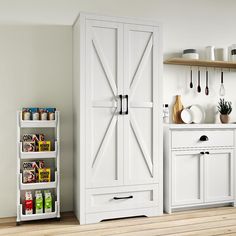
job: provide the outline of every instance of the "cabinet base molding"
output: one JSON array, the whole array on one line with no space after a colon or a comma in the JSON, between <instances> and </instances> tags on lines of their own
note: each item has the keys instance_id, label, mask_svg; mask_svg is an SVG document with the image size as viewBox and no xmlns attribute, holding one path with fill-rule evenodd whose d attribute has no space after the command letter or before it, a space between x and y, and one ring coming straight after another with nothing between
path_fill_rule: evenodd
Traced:
<instances>
[{"instance_id":1,"label":"cabinet base molding","mask_svg":"<svg viewBox=\"0 0 236 236\"><path fill-rule=\"evenodd\" d=\"M118 211L105 212L95 213L91 213L87 214L85 218L85 222L80 222L80 224L88 224L97 223L103 220L113 219L120 218L129 217L142 216L151 217L155 216L159 216L163 214L163 212L158 209L160 209L157 205L155 209L154 207L148 208L134 209Z\"/></svg>"},{"instance_id":2,"label":"cabinet base molding","mask_svg":"<svg viewBox=\"0 0 236 236\"><path fill-rule=\"evenodd\" d=\"M231 206L236 207L235 202L230 201L232 202L228 202L222 203L223 202L217 203L213 203L197 205L187 206L183 206L173 207L170 209L165 209L164 212L169 213L177 212L182 211L192 210L199 209L204 209L218 207L222 207Z\"/></svg>"}]
</instances>

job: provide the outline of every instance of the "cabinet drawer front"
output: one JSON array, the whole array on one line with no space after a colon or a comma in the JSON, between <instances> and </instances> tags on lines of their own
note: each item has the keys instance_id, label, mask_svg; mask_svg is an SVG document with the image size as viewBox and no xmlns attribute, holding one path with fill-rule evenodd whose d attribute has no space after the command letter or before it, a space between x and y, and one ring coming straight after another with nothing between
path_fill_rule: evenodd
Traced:
<instances>
[{"instance_id":1,"label":"cabinet drawer front","mask_svg":"<svg viewBox=\"0 0 236 236\"><path fill-rule=\"evenodd\" d=\"M173 131L172 134L172 148L187 148L206 147L229 147L234 145L234 132L231 130L190 130L186 131ZM201 138L202 136L202 141L200 140Z\"/></svg>"},{"instance_id":2,"label":"cabinet drawer front","mask_svg":"<svg viewBox=\"0 0 236 236\"><path fill-rule=\"evenodd\" d=\"M86 212L100 212L107 211L120 210L140 208L151 207L155 205L157 206L158 190L157 192L158 187L153 185L151 186L146 186L124 187L115 188L97 189L91 189L87 190L86 195Z\"/></svg>"}]
</instances>

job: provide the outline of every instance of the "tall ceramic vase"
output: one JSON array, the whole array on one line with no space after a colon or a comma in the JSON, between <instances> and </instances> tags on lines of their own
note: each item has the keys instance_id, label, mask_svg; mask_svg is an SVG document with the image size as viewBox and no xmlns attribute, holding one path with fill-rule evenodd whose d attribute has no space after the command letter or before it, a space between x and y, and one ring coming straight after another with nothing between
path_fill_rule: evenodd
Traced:
<instances>
[{"instance_id":1,"label":"tall ceramic vase","mask_svg":"<svg viewBox=\"0 0 236 236\"><path fill-rule=\"evenodd\" d=\"M183 109L184 108L183 105L181 101L181 97L180 95L176 95L176 99L175 103L173 107L173 111L172 118L174 123L179 124L183 123L182 119L181 118L181 112Z\"/></svg>"}]
</instances>

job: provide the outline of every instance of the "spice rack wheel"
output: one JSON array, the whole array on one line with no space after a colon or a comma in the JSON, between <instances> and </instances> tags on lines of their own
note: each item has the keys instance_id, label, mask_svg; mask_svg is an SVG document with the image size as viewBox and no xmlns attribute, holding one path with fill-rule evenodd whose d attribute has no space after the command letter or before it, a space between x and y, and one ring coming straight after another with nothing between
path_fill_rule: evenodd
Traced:
<instances>
[{"instance_id":1,"label":"spice rack wheel","mask_svg":"<svg viewBox=\"0 0 236 236\"><path fill-rule=\"evenodd\" d=\"M17 226L21 224L21 222L26 221L54 218L60 220L60 112L58 111L55 112L55 120L22 120L22 111L17 111L16 119L17 121L17 138L16 142L17 148L17 179L16 177L17 185L17 213L16 224ZM36 160L53 160L55 165L54 178L51 182L45 183L22 183L21 163L22 159L23 161ZM46 128L54 129L54 134L55 144L54 142L55 147L53 151L43 152L22 152L22 147L21 136L23 132L23 129L27 129L27 133L31 129L39 129L39 133L41 128L48 129ZM53 208L52 212L26 215L23 211L23 202L21 197L24 191L29 190L35 191L36 190L44 190L48 189L53 191L55 196L53 198Z\"/></svg>"}]
</instances>

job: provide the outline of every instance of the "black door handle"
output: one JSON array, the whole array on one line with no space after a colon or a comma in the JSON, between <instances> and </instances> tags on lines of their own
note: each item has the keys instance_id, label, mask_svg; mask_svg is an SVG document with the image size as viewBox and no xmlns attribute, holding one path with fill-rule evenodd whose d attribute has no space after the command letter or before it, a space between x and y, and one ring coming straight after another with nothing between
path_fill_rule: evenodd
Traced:
<instances>
[{"instance_id":1,"label":"black door handle","mask_svg":"<svg viewBox=\"0 0 236 236\"><path fill-rule=\"evenodd\" d=\"M204 155L204 152L200 152L201 155Z\"/></svg>"},{"instance_id":2,"label":"black door handle","mask_svg":"<svg viewBox=\"0 0 236 236\"><path fill-rule=\"evenodd\" d=\"M204 153L208 155L210 154L207 150L207 152Z\"/></svg>"},{"instance_id":3,"label":"black door handle","mask_svg":"<svg viewBox=\"0 0 236 236\"><path fill-rule=\"evenodd\" d=\"M118 200L127 199L132 199L133 198L132 194L131 196L123 197L113 197L114 200Z\"/></svg>"},{"instance_id":4,"label":"black door handle","mask_svg":"<svg viewBox=\"0 0 236 236\"><path fill-rule=\"evenodd\" d=\"M128 95L125 95L126 101L126 110L125 114L128 114Z\"/></svg>"},{"instance_id":5,"label":"black door handle","mask_svg":"<svg viewBox=\"0 0 236 236\"><path fill-rule=\"evenodd\" d=\"M122 95L119 95L120 101L120 109L119 114L122 115L123 114L122 107Z\"/></svg>"},{"instance_id":6,"label":"black door handle","mask_svg":"<svg viewBox=\"0 0 236 236\"><path fill-rule=\"evenodd\" d=\"M206 135L202 135L199 140L202 141L208 141L209 139Z\"/></svg>"}]
</instances>

